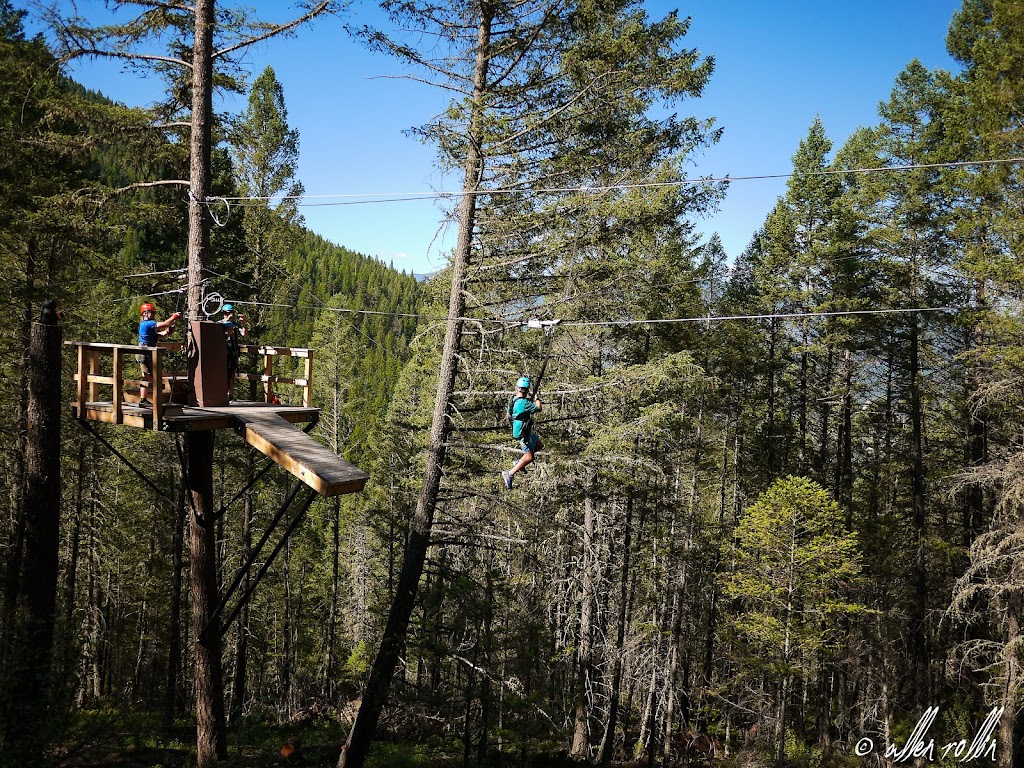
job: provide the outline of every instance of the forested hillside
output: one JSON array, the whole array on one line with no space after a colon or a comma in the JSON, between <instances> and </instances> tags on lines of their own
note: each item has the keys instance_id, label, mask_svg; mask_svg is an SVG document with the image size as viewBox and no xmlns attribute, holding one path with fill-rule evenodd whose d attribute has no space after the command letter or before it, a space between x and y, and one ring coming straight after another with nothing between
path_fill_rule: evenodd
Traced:
<instances>
[{"instance_id":1,"label":"forested hillside","mask_svg":"<svg viewBox=\"0 0 1024 768\"><path fill-rule=\"evenodd\" d=\"M460 234L447 267L425 283L327 241L303 228L293 161L298 144L271 69L253 83L247 112L217 130L209 285L245 312L257 341L315 348L316 438L371 474L363 492L316 501L245 608L225 628L223 657L230 765L336 764L409 765L696 764L734 766L856 766L894 763L923 717L935 717L915 756L942 766L973 759L1012 767L1024 760L1022 661L1021 297L1024 5L1018 0L965 0L947 34L958 72L933 71L910 60L865 126L836 146L820 119L796 137L788 187L742 253L731 259L699 220L730 192L727 184L686 177L691 155L719 140L720 126L688 116L715 71L713 58L686 47L689 19L650 17L639 2L489 4L461 0L444 7L385 2L409 40L363 30L367 42L443 86L452 106L417 132L463 180L450 212ZM164 316L180 306L185 229L182 189L131 185L184 174L186 146L146 127L156 116L112 104L59 77L46 43L24 39L17 10L0 0L0 101L5 183L1 188L0 430L11 448L3 453L0 662L5 739L20 745L21 656L35 646L23 629L28 421L29 337L45 297L64 305L63 338L130 342L142 297L154 297ZM191 765L194 634L188 616L188 504L178 436L103 425L105 439L141 465L163 494L143 484L121 459L65 418L56 625L37 763L72 765ZM256 455L224 429L213 453L218 588L225 587L287 493L289 476L276 471L234 499L257 469ZM515 380L530 375L544 450L505 487L502 477L523 455L504 420ZM282 159L272 188L259 187L261 145L271 134ZM65 399L70 401L72 360L65 359Z\"/></svg>"}]
</instances>

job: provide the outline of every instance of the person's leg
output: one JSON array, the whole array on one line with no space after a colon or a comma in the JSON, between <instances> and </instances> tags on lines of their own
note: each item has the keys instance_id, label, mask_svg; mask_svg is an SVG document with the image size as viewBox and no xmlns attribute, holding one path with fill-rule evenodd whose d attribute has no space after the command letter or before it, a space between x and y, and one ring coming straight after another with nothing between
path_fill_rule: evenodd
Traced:
<instances>
[{"instance_id":1,"label":"person's leg","mask_svg":"<svg viewBox=\"0 0 1024 768\"><path fill-rule=\"evenodd\" d=\"M139 365L141 370L140 385L140 401L147 401L149 392L148 382L152 379L152 371L148 361L145 357L140 355Z\"/></svg>"},{"instance_id":2,"label":"person's leg","mask_svg":"<svg viewBox=\"0 0 1024 768\"><path fill-rule=\"evenodd\" d=\"M520 459L510 471L510 475L514 476L518 472L533 461L534 455L532 451L526 451Z\"/></svg>"},{"instance_id":3,"label":"person's leg","mask_svg":"<svg viewBox=\"0 0 1024 768\"><path fill-rule=\"evenodd\" d=\"M543 444L538 434L532 433L528 442L523 444L524 454L512 469L509 474L513 476L533 461L535 457L535 453L543 448Z\"/></svg>"}]
</instances>

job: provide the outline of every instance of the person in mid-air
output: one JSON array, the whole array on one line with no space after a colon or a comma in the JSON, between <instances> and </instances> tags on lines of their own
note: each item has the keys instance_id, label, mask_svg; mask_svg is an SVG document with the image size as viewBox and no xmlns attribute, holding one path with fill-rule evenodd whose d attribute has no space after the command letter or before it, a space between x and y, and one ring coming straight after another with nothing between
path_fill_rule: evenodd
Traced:
<instances>
[{"instance_id":1,"label":"person in mid-air","mask_svg":"<svg viewBox=\"0 0 1024 768\"><path fill-rule=\"evenodd\" d=\"M511 490L513 483L513 477L533 461L537 452L543 449L543 443L538 433L533 430L533 415L542 411L542 405L539 397L529 398L531 382L528 376L523 376L516 381L514 394L510 400L506 413L506 422L511 428L513 438L519 441L523 454L511 470L502 471L502 479L506 488Z\"/></svg>"},{"instance_id":2,"label":"person in mid-air","mask_svg":"<svg viewBox=\"0 0 1024 768\"><path fill-rule=\"evenodd\" d=\"M181 316L181 312L175 312L165 321L156 321L156 310L154 304L146 302L142 304L140 308L141 319L138 334L138 342L139 346L157 347L159 337L166 336ZM142 379L140 383L140 396L139 405L145 408L152 407L152 402L147 398L149 388L147 382L152 380L153 373L150 363L150 356L145 354L137 354L136 358L142 373Z\"/></svg>"}]
</instances>

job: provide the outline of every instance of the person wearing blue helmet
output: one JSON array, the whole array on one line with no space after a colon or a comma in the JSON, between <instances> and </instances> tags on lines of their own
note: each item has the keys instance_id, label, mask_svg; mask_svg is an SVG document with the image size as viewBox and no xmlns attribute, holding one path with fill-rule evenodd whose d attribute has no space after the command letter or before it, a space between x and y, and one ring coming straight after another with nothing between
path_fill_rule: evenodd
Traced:
<instances>
[{"instance_id":1,"label":"person wearing blue helmet","mask_svg":"<svg viewBox=\"0 0 1024 768\"><path fill-rule=\"evenodd\" d=\"M232 398L233 390L240 357L240 349L241 339L247 336L244 316L238 315L236 320L234 306L227 302L222 308L224 315L221 322L224 326L227 348L227 377L228 381L227 392L228 400Z\"/></svg>"},{"instance_id":2,"label":"person wearing blue helmet","mask_svg":"<svg viewBox=\"0 0 1024 768\"><path fill-rule=\"evenodd\" d=\"M542 411L542 406L539 396L531 399L529 395L531 384L529 377L523 376L516 381L514 394L510 400L506 413L506 422L511 428L513 438L519 441L523 454L511 470L502 472L502 479L506 489L511 489L514 475L523 469L534 460L535 453L543 449L543 443L539 435L533 429L533 415Z\"/></svg>"}]
</instances>

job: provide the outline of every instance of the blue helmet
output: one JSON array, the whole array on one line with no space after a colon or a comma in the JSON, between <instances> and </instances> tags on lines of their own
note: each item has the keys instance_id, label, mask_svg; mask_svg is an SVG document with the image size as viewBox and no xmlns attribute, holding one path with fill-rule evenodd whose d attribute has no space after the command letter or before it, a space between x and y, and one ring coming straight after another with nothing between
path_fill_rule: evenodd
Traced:
<instances>
[{"instance_id":1,"label":"blue helmet","mask_svg":"<svg viewBox=\"0 0 1024 768\"><path fill-rule=\"evenodd\" d=\"M531 379L527 376L522 376L517 380L515 384L516 388L529 389L531 384Z\"/></svg>"},{"instance_id":2,"label":"blue helmet","mask_svg":"<svg viewBox=\"0 0 1024 768\"><path fill-rule=\"evenodd\" d=\"M234 311L234 308L232 304L228 303L223 305L222 310L222 311L226 313L230 313Z\"/></svg>"}]
</instances>

